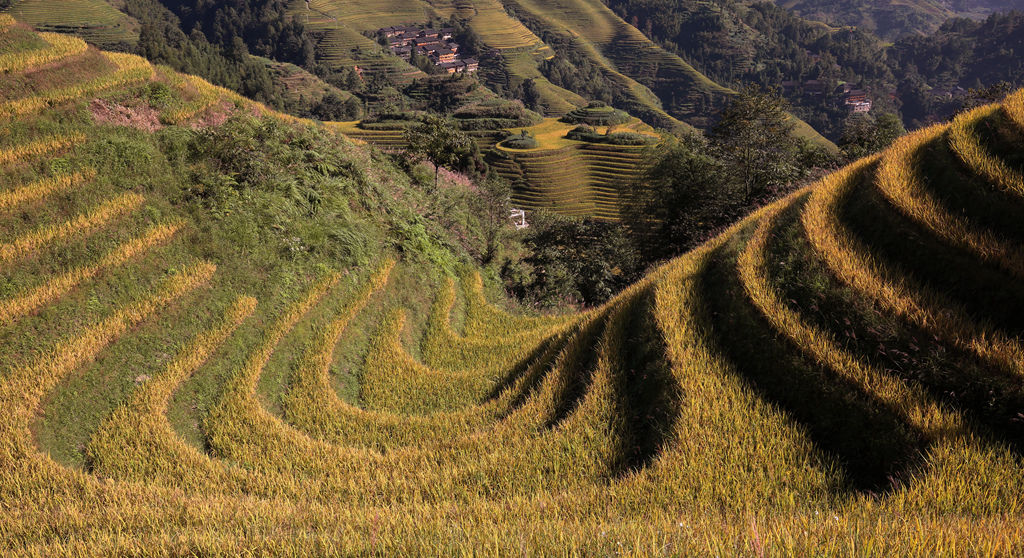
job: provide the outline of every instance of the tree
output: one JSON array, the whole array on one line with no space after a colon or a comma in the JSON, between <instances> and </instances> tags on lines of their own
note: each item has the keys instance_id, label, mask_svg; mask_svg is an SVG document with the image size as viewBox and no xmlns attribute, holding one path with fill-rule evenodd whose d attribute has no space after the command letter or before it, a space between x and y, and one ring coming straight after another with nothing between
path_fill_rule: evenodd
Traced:
<instances>
[{"instance_id":1,"label":"tree","mask_svg":"<svg viewBox=\"0 0 1024 558\"><path fill-rule=\"evenodd\" d=\"M901 121L896 115L889 113L883 113L874 118L868 115L860 114L852 115L846 119L838 145L848 160L855 160L887 148L896 139L906 133Z\"/></svg>"},{"instance_id":2,"label":"tree","mask_svg":"<svg viewBox=\"0 0 1024 558\"><path fill-rule=\"evenodd\" d=\"M531 78L524 81L523 86L523 95L522 100L525 106L531 110L538 111L542 110L541 103L542 97L534 79Z\"/></svg>"},{"instance_id":3,"label":"tree","mask_svg":"<svg viewBox=\"0 0 1024 558\"><path fill-rule=\"evenodd\" d=\"M429 114L424 117L422 124L406 132L405 138L409 145L409 153L431 162L435 167L435 190L438 185L440 167L454 167L458 165L462 167L472 163L476 146L475 142L466 134L456 128L449 120L436 115Z\"/></svg>"},{"instance_id":4,"label":"tree","mask_svg":"<svg viewBox=\"0 0 1024 558\"><path fill-rule=\"evenodd\" d=\"M978 107L1002 101L1005 97L1014 91L1015 87L1006 81L1000 81L988 87L976 87L969 90L967 96L962 100L959 112L965 112Z\"/></svg>"},{"instance_id":5,"label":"tree","mask_svg":"<svg viewBox=\"0 0 1024 558\"><path fill-rule=\"evenodd\" d=\"M744 193L748 200L764 196L789 184L802 175L804 171L800 162L801 154L801 141L793 134L794 124L793 119L786 111L786 102L778 95L755 88L747 88L742 91L725 107L710 134L711 143L731 169L736 179L743 187Z\"/></svg>"},{"instance_id":6,"label":"tree","mask_svg":"<svg viewBox=\"0 0 1024 558\"><path fill-rule=\"evenodd\" d=\"M730 222L741 212L744 205L744 195L741 187L730 180L730 174L726 166L712 155L706 140L698 135L691 135L662 145L649 151L646 156L642 172L625 197L624 221L634 236L645 260L651 262L678 255L697 245L722 226Z\"/></svg>"},{"instance_id":7,"label":"tree","mask_svg":"<svg viewBox=\"0 0 1024 558\"><path fill-rule=\"evenodd\" d=\"M570 303L580 303L591 306L603 303L637 279L641 270L636 249L627 232L619 224L589 219L569 218L541 211L530 214L530 227L524 230L523 243L529 254L517 266L507 263L502 273L510 290L521 299L530 301L542 307L552 307Z\"/></svg>"},{"instance_id":8,"label":"tree","mask_svg":"<svg viewBox=\"0 0 1024 558\"><path fill-rule=\"evenodd\" d=\"M362 105L358 98L351 96L348 99L344 100L336 93L332 91L328 93L316 104L311 109L311 115L318 119L323 121L352 120L360 116L362 109Z\"/></svg>"},{"instance_id":9,"label":"tree","mask_svg":"<svg viewBox=\"0 0 1024 558\"><path fill-rule=\"evenodd\" d=\"M510 183L504 179L496 176L490 176L478 184L480 191L476 201L479 205L479 211L484 227L483 235L486 242L485 250L481 257L481 263L487 265L496 259L501 246L501 237L510 229L509 222L512 189Z\"/></svg>"}]
</instances>

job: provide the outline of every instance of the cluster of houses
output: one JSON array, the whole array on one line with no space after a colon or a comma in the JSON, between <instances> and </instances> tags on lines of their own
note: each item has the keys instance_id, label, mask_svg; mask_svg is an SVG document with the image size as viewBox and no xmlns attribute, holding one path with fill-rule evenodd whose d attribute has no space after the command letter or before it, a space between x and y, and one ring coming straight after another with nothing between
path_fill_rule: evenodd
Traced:
<instances>
[{"instance_id":1,"label":"cluster of houses","mask_svg":"<svg viewBox=\"0 0 1024 558\"><path fill-rule=\"evenodd\" d=\"M866 91L854 88L847 84L843 84L837 87L836 93L840 95L843 103L852 113L867 113L871 111L872 107L872 101L869 95Z\"/></svg>"},{"instance_id":2,"label":"cluster of houses","mask_svg":"<svg viewBox=\"0 0 1024 558\"><path fill-rule=\"evenodd\" d=\"M849 84L841 84L833 91L834 95L839 96L843 104L852 113L867 113L871 111L873 105L870 96L866 91L852 88ZM780 84L784 93L789 94L801 91L803 95L810 97L820 97L825 95L828 90L828 84L821 80L807 80L802 82L794 81L785 81Z\"/></svg>"},{"instance_id":3,"label":"cluster of houses","mask_svg":"<svg viewBox=\"0 0 1024 558\"><path fill-rule=\"evenodd\" d=\"M410 60L414 54L427 56L433 64L450 74L461 73L473 73L479 71L479 64L478 60L471 58L462 59L459 53L460 45L452 40L454 29L446 28L437 30L426 27L414 26L394 26L381 29L377 32L386 39L388 47L396 55L406 60Z\"/></svg>"}]
</instances>

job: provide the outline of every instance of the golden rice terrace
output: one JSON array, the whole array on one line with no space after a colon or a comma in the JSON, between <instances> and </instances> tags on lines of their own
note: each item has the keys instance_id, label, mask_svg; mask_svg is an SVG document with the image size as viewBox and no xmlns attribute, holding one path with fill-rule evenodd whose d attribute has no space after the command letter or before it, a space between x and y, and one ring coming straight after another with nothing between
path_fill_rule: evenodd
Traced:
<instances>
[{"instance_id":1,"label":"golden rice terrace","mask_svg":"<svg viewBox=\"0 0 1024 558\"><path fill-rule=\"evenodd\" d=\"M338 267L296 242L287 262L314 262L304 268L265 266L251 229L225 227L234 216L208 177L191 175L188 188L205 200L198 210L183 210L180 191L162 187L160 170L199 155L175 147L188 126L216 127L224 112L269 112L196 79L47 34L36 35L0 14L0 323L0 555L58 556L163 555L461 555L1018 556L1024 553L1024 225L1024 93L906 137L884 154L855 164L750 216L716 239L655 271L605 306L572 316L523 316L506 312L472 268L439 275L450 279L422 283L429 264L388 247L362 252L360 265ZM171 103L133 107L125 97L171 90ZM356 167L376 160L369 151L337 137ZM369 173L362 187L394 179Z\"/></svg>"}]
</instances>

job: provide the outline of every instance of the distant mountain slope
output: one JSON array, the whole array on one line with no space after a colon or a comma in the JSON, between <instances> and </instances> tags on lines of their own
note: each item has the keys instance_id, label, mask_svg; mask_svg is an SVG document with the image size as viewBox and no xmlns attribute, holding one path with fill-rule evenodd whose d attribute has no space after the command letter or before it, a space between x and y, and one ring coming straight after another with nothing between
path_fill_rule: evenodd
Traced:
<instances>
[{"instance_id":1,"label":"distant mountain slope","mask_svg":"<svg viewBox=\"0 0 1024 558\"><path fill-rule=\"evenodd\" d=\"M500 72L483 72L488 76L504 76L502 87L520 86L529 79L539 98L539 106L549 114L558 116L586 105L587 98L551 83L542 71L542 64L556 55L538 33L557 43L562 55L584 60L600 69L603 85L613 90L614 104L658 127L681 130L708 125L712 114L724 104L732 91L712 81L677 56L663 50L597 0L561 0L552 4L527 1L505 5L496 0L268 0L258 4L266 11L283 5L288 16L303 24L315 38L318 60L338 70L357 68L368 75L380 73L399 85L424 76L423 72L391 54L370 37L375 30L392 24L417 23L457 16L464 19L487 48L499 53ZM261 31L280 33L277 13L262 14L268 21L252 19L260 14L246 12L245 21L231 21L228 15L213 16L217 7L189 1L163 2L178 14L183 23L202 20L210 40L216 43L219 33L232 32L251 34ZM106 28L113 7L105 0L79 0L59 13L36 0L16 0L11 13L30 10L36 25L59 25L69 16L80 22L78 29ZM302 45L276 45L252 36L253 52L264 55L277 50L299 57ZM799 121L798 131L810 140L830 148L835 147L804 122ZM264 100L280 98L280 93L260 90ZM97 23L81 23L93 17ZM155 3L150 12L161 10Z\"/></svg>"},{"instance_id":2,"label":"distant mountain slope","mask_svg":"<svg viewBox=\"0 0 1024 558\"><path fill-rule=\"evenodd\" d=\"M705 77L684 61L651 43L641 32L622 20L598 0L557 0L550 2L537 2L533 0L517 0L510 4L516 8L516 14L538 32L551 35L551 40L558 40L562 48L570 49L605 69L605 78L614 83L623 96L620 106L654 124L666 127L675 119L686 120L698 126L704 126L705 110L721 106L730 91ZM678 101L675 106L667 106L673 97ZM699 101L707 102L698 110Z\"/></svg>"},{"instance_id":3,"label":"distant mountain slope","mask_svg":"<svg viewBox=\"0 0 1024 558\"><path fill-rule=\"evenodd\" d=\"M927 34L935 31L941 23L952 17L962 17L981 18L998 11L1024 9L1024 0L909 0L897 2L880 2L873 0L776 0L776 3L806 18L822 21L834 25L851 25L872 31L886 39L892 39L909 34Z\"/></svg>"}]
</instances>

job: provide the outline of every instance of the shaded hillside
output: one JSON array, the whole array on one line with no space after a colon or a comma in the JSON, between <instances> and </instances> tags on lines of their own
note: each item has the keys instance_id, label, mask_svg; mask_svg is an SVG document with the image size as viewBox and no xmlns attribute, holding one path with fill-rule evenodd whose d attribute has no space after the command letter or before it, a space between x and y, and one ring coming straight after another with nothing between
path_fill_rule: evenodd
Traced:
<instances>
[{"instance_id":1,"label":"shaded hillside","mask_svg":"<svg viewBox=\"0 0 1024 558\"><path fill-rule=\"evenodd\" d=\"M1020 56L1014 54L1020 50L1024 17L1020 12L993 14L980 21L962 18L948 19L927 34L913 34L888 43L865 28L833 28L798 16L774 4L723 0L712 2L674 2L670 0L604 0L618 15L632 22L663 47L691 61L702 72L721 83L752 83L781 92L793 106L793 112L828 138L837 142L858 117L848 103L858 98L870 100L869 115L899 114L909 129L949 118L964 107L978 103L976 96L996 100L985 88L1002 87L1004 91L1024 85Z\"/></svg>"},{"instance_id":2,"label":"shaded hillside","mask_svg":"<svg viewBox=\"0 0 1024 558\"><path fill-rule=\"evenodd\" d=\"M914 68L919 76L941 76L945 82L933 78L928 80L937 85L949 87L954 84L977 86L1003 81L1016 82L1024 80L1024 64L1015 53L1024 48L1024 11L991 16L982 22L960 19L949 21L935 35L924 37L911 37L898 41L890 50L893 67Z\"/></svg>"},{"instance_id":3,"label":"shaded hillside","mask_svg":"<svg viewBox=\"0 0 1024 558\"><path fill-rule=\"evenodd\" d=\"M869 0L840 1L830 0L776 0L776 3L806 18L825 22L834 25L852 25L871 31L886 39L893 39L906 35L933 33L946 20L953 17L983 18L995 12L1024 9L1024 4L1019 0L916 0L901 2L876 2Z\"/></svg>"},{"instance_id":4,"label":"shaded hillside","mask_svg":"<svg viewBox=\"0 0 1024 558\"><path fill-rule=\"evenodd\" d=\"M578 314L532 316L509 312L481 276L474 253L483 247L475 187L448 183L430 193L381 157L310 123L289 118L134 57L82 49L39 67L52 45L41 41L2 51L0 103L0 554L62 556L155 555L407 555L498 554L1012 556L1024 551L1022 286L1024 93L904 138L882 155L858 162L744 219L705 245L656 269L607 304ZM0 36L23 29L0 15ZM121 127L100 107L121 107Z\"/></svg>"}]
</instances>

